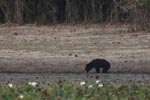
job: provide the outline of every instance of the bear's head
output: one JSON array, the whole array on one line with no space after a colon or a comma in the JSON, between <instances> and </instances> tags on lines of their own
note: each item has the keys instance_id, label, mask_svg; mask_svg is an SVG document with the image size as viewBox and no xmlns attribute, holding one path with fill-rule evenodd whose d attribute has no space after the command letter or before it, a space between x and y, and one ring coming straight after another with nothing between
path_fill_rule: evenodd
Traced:
<instances>
[{"instance_id":1,"label":"bear's head","mask_svg":"<svg viewBox=\"0 0 150 100\"><path fill-rule=\"evenodd\" d=\"M86 73L88 73L92 68L93 67L89 64L87 64L85 68Z\"/></svg>"}]
</instances>

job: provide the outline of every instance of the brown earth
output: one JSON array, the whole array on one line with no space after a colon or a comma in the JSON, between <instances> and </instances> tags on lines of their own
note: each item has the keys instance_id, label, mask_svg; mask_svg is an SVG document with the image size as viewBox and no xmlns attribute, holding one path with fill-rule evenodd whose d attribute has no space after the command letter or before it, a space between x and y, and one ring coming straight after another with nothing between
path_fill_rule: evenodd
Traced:
<instances>
[{"instance_id":1,"label":"brown earth","mask_svg":"<svg viewBox=\"0 0 150 100\"><path fill-rule=\"evenodd\" d=\"M16 26L12 25L2 25L0 28L0 72L3 73L7 72L18 73L83 73L85 65L90 61L95 58L104 58L111 62L111 66L110 73L150 73L150 34L145 32L133 32L129 31L126 25L117 26L107 25L67 25L45 26L40 26L40 27L32 25Z\"/></svg>"}]
</instances>

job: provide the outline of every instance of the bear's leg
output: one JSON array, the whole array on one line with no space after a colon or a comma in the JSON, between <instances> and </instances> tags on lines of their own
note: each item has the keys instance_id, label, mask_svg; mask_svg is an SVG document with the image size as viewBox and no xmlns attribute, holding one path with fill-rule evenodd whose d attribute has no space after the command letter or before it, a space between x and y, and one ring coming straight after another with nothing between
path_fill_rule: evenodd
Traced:
<instances>
[{"instance_id":1,"label":"bear's leg","mask_svg":"<svg viewBox=\"0 0 150 100\"><path fill-rule=\"evenodd\" d=\"M107 73L109 69L110 68L103 68L102 71L102 73Z\"/></svg>"},{"instance_id":2,"label":"bear's leg","mask_svg":"<svg viewBox=\"0 0 150 100\"><path fill-rule=\"evenodd\" d=\"M100 68L96 67L95 69L97 73L100 73Z\"/></svg>"},{"instance_id":3,"label":"bear's leg","mask_svg":"<svg viewBox=\"0 0 150 100\"><path fill-rule=\"evenodd\" d=\"M95 79L99 79L100 68L98 67L95 68L95 69L97 73L95 77L97 78Z\"/></svg>"},{"instance_id":4,"label":"bear's leg","mask_svg":"<svg viewBox=\"0 0 150 100\"><path fill-rule=\"evenodd\" d=\"M89 74L86 70L85 74L87 78L89 75Z\"/></svg>"}]
</instances>

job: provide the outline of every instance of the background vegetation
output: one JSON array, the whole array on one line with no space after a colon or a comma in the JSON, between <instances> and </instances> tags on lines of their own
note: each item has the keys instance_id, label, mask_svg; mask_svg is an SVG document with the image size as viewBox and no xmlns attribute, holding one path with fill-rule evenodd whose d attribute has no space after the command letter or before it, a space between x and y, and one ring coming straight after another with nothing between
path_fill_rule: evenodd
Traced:
<instances>
[{"instance_id":1,"label":"background vegetation","mask_svg":"<svg viewBox=\"0 0 150 100\"><path fill-rule=\"evenodd\" d=\"M26 23L43 24L47 24L68 23L109 23L114 23L119 22L130 23L132 27L132 29L137 30L146 30L150 29L150 0L0 0L0 23L15 23L22 24Z\"/></svg>"}]
</instances>

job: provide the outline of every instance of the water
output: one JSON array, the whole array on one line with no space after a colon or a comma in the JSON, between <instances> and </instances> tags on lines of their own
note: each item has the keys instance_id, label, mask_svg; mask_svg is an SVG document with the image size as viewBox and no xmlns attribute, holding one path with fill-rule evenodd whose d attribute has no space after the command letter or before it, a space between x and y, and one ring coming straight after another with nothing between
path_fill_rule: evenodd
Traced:
<instances>
[{"instance_id":1,"label":"water","mask_svg":"<svg viewBox=\"0 0 150 100\"><path fill-rule=\"evenodd\" d=\"M12 73L14 74L1 73L0 76L0 82L26 82L30 81L43 82L48 82L61 80L74 81L92 81L99 80L103 83L108 83L112 82L119 83L131 83L129 82L136 83L150 83L150 74L100 74L98 79L95 77L98 75L92 74L91 74L87 76L84 74L16 74Z\"/></svg>"}]
</instances>

